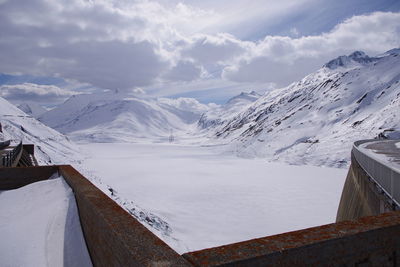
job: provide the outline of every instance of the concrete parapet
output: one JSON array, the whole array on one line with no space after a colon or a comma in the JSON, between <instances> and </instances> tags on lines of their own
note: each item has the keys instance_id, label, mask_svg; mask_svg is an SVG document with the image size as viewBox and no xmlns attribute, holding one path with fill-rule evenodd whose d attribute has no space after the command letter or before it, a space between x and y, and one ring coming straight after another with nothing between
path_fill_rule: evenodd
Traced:
<instances>
[{"instance_id":1,"label":"concrete parapet","mask_svg":"<svg viewBox=\"0 0 400 267\"><path fill-rule=\"evenodd\" d=\"M353 221L347 221L261 238L184 254L183 256L196 266L396 266L400 259L400 212L393 212L376 216L366 217Z\"/></svg>"},{"instance_id":2,"label":"concrete parapet","mask_svg":"<svg viewBox=\"0 0 400 267\"><path fill-rule=\"evenodd\" d=\"M52 175L58 172L58 166L41 166L39 167L6 167L0 168L0 190L10 190L19 188L32 183L48 179Z\"/></svg>"},{"instance_id":3,"label":"concrete parapet","mask_svg":"<svg viewBox=\"0 0 400 267\"><path fill-rule=\"evenodd\" d=\"M173 250L117 204L91 183L71 166L60 166L60 173L71 187L74 191L79 211L81 223L92 261L95 266L175 266L191 266L187 261Z\"/></svg>"},{"instance_id":4,"label":"concrete parapet","mask_svg":"<svg viewBox=\"0 0 400 267\"><path fill-rule=\"evenodd\" d=\"M78 208L82 228L93 265L96 266L153 266L157 267L172 266L192 266L182 257L135 219L127 212L84 177L71 166L42 166L38 167L0 168L0 190L9 190L18 188L34 182L45 180L56 173L61 174L74 192Z\"/></svg>"}]
</instances>

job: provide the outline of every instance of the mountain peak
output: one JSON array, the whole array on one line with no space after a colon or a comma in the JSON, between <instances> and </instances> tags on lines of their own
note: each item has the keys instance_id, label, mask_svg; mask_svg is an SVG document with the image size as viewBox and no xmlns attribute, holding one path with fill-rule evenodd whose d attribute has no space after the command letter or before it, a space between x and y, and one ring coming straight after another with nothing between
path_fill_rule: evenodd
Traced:
<instances>
[{"instance_id":1,"label":"mountain peak","mask_svg":"<svg viewBox=\"0 0 400 267\"><path fill-rule=\"evenodd\" d=\"M22 103L17 107L21 110L27 114L37 118L48 110L39 105L35 103Z\"/></svg>"},{"instance_id":2,"label":"mountain peak","mask_svg":"<svg viewBox=\"0 0 400 267\"><path fill-rule=\"evenodd\" d=\"M303 79L284 88L279 88L262 96L254 103L246 106L239 111L233 112L231 108L228 119L222 118L216 126L203 119L201 126L213 126L214 136L224 144L229 144L229 149L244 157L267 157L272 160L284 161L293 164L306 164L344 167L350 160L346 151L351 150L352 142L358 139L366 139L381 136L385 137L390 133L396 132L400 125L398 114L398 109L400 101L400 56L396 55L400 50L392 50L381 56L371 57L360 51L336 58L327 64L328 68L338 68L339 72L326 69L319 70L307 76ZM388 137L393 138L397 136L393 134Z\"/></svg>"},{"instance_id":3,"label":"mountain peak","mask_svg":"<svg viewBox=\"0 0 400 267\"><path fill-rule=\"evenodd\" d=\"M239 102L237 101L253 102L258 99L261 95L256 92L254 90L250 92L241 92L240 94L233 97L228 100L226 104L233 104Z\"/></svg>"},{"instance_id":4,"label":"mountain peak","mask_svg":"<svg viewBox=\"0 0 400 267\"><path fill-rule=\"evenodd\" d=\"M330 69L335 69L339 67L349 67L358 64L364 65L377 60L377 58L371 57L368 56L365 52L361 51L355 51L348 56L344 55L340 56L330 61L323 66Z\"/></svg>"},{"instance_id":5,"label":"mountain peak","mask_svg":"<svg viewBox=\"0 0 400 267\"><path fill-rule=\"evenodd\" d=\"M369 58L368 54L367 56L365 52L361 51L356 51L352 53L351 53L348 57L354 60L360 59L363 58Z\"/></svg>"}]
</instances>

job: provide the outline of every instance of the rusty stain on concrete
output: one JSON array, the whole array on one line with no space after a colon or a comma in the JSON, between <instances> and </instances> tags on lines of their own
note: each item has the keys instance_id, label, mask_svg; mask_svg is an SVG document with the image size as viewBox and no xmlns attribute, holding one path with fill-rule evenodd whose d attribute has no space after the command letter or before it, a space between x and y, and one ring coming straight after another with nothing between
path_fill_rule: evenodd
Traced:
<instances>
[{"instance_id":1,"label":"rusty stain on concrete","mask_svg":"<svg viewBox=\"0 0 400 267\"><path fill-rule=\"evenodd\" d=\"M371 256L374 251L379 251L390 258L392 254L400 248L400 211L374 216L366 217L353 221L348 221L316 227L232 244L188 253L183 256L197 266L314 266L320 265L331 266L353 262L363 258L371 260Z\"/></svg>"}]
</instances>

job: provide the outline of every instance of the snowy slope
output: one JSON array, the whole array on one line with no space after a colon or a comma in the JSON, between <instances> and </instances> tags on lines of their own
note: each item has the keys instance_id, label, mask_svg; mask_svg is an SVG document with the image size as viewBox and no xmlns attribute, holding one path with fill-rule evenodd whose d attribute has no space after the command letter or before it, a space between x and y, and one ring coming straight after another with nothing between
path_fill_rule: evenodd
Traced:
<instances>
[{"instance_id":1,"label":"snowy slope","mask_svg":"<svg viewBox=\"0 0 400 267\"><path fill-rule=\"evenodd\" d=\"M46 112L47 112L47 110L41 106L35 103L22 103L17 107L27 114L32 116L36 118L38 118L38 117Z\"/></svg>"},{"instance_id":2,"label":"snowy slope","mask_svg":"<svg viewBox=\"0 0 400 267\"><path fill-rule=\"evenodd\" d=\"M393 49L377 57L372 58L358 51L348 56L342 56L327 63L323 68L286 88L278 89L266 94L245 110L215 130L214 135L218 142L230 143L230 150L236 152L241 156L250 157L258 156L287 162L293 164L307 164L343 167L349 163L350 152L352 142L359 139L376 137L386 129L400 127L400 49Z\"/></svg>"},{"instance_id":3,"label":"snowy slope","mask_svg":"<svg viewBox=\"0 0 400 267\"><path fill-rule=\"evenodd\" d=\"M38 161L39 165L60 164L71 164L100 189L150 229L162 235L168 235L169 231L169 227L167 223L154 214L150 213L138 206L132 201L120 197L117 192L110 193L111 186L103 183L102 179L92 174L92 171L87 169L85 165L81 164L83 159L86 155L82 149L78 148L63 135L38 121L34 118L28 115L4 99L0 97L0 122L2 126L3 134L0 133L0 139L12 140L12 146L18 143L22 140L24 144L35 144L35 156Z\"/></svg>"},{"instance_id":4,"label":"snowy slope","mask_svg":"<svg viewBox=\"0 0 400 267\"><path fill-rule=\"evenodd\" d=\"M210 128L211 127L215 127L224 123L230 120L236 115L247 108L251 104L262 96L254 91L248 93L244 92L228 100L226 104L213 108L203 114L198 122L198 126L202 129Z\"/></svg>"},{"instance_id":5,"label":"snowy slope","mask_svg":"<svg viewBox=\"0 0 400 267\"><path fill-rule=\"evenodd\" d=\"M66 164L76 162L80 160L78 149L69 141L67 137L48 127L22 111L4 99L0 97L0 120L3 130L2 138L6 140L11 139L13 144L17 144L22 140L24 144L35 144L35 155L40 165L55 164Z\"/></svg>"},{"instance_id":6,"label":"snowy slope","mask_svg":"<svg viewBox=\"0 0 400 267\"><path fill-rule=\"evenodd\" d=\"M82 140L100 142L123 142L134 141L140 138L150 138L167 139L171 131L185 131L188 125L196 122L202 113L208 110L208 106L201 104L195 100L186 98L172 99L160 98L162 99L141 99L116 92L105 92L107 93L88 95L79 95L73 96L60 106L42 115L39 119L47 125L78 140Z\"/></svg>"}]
</instances>

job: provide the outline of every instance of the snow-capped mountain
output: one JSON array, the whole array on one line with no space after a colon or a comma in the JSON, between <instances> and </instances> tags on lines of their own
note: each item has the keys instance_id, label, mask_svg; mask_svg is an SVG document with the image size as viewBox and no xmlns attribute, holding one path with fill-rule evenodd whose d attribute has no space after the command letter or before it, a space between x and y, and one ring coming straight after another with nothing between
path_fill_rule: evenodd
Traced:
<instances>
[{"instance_id":1,"label":"snow-capped mountain","mask_svg":"<svg viewBox=\"0 0 400 267\"><path fill-rule=\"evenodd\" d=\"M22 103L17 107L27 114L37 118L46 112L48 111L43 107L35 103Z\"/></svg>"},{"instance_id":2,"label":"snow-capped mountain","mask_svg":"<svg viewBox=\"0 0 400 267\"><path fill-rule=\"evenodd\" d=\"M338 57L337 58L330 61L326 64L323 66L325 67L333 70L340 67L343 67L347 68L351 67L355 67L358 65L366 65L372 62L376 62L380 59L377 57L370 57L363 52L361 51L356 51L351 54L347 56L343 55Z\"/></svg>"},{"instance_id":3,"label":"snow-capped mountain","mask_svg":"<svg viewBox=\"0 0 400 267\"><path fill-rule=\"evenodd\" d=\"M35 155L40 165L55 164L65 164L77 162L80 158L77 148L69 141L67 137L41 123L31 116L25 113L4 99L0 97L0 121L2 125L2 138L5 140L12 140L12 144L17 144L22 140L24 144L35 144Z\"/></svg>"},{"instance_id":4,"label":"snow-capped mountain","mask_svg":"<svg viewBox=\"0 0 400 267\"><path fill-rule=\"evenodd\" d=\"M100 142L117 142L134 141L139 138L150 138L167 139L171 131L186 131L188 124L195 123L201 117L199 116L210 108L206 105L202 104L195 100L187 98L171 99L162 98L158 99L141 99L117 92L108 92L99 94L85 94L73 96L64 103L56 108L42 115L39 119L47 125L78 140L82 140Z\"/></svg>"},{"instance_id":5,"label":"snow-capped mountain","mask_svg":"<svg viewBox=\"0 0 400 267\"><path fill-rule=\"evenodd\" d=\"M11 140L13 145L18 144L21 140L25 144L35 144L35 157L38 161L39 165L66 164L71 164L87 177L94 184L111 198L118 203L132 215L144 224L144 225L157 234L161 235L165 235L167 239L171 229L167 223L156 215L140 207L130 200L120 197L118 193L109 186L105 184L81 163L87 154L79 149L63 135L40 122L31 116L23 112L3 98L0 97L0 122L2 126L2 133L0 133L0 139Z\"/></svg>"},{"instance_id":6,"label":"snow-capped mountain","mask_svg":"<svg viewBox=\"0 0 400 267\"><path fill-rule=\"evenodd\" d=\"M220 125L230 120L236 115L245 109L259 98L262 96L254 91L250 92L243 92L240 94L229 99L224 105L218 106L214 108L209 110L203 114L198 122L198 126L202 129L213 127Z\"/></svg>"},{"instance_id":7,"label":"snow-capped mountain","mask_svg":"<svg viewBox=\"0 0 400 267\"><path fill-rule=\"evenodd\" d=\"M358 51L348 56L341 56L327 63L319 70L307 76L300 81L292 84L285 88L274 90L263 96L246 109L216 128L214 134L219 142L230 143L230 149L240 155L249 157L258 156L284 161L294 164L306 164L336 166L346 166L349 162L350 153L352 142L360 139L376 137L386 129L399 128L400 124L400 49L393 49L379 56L372 58L363 53Z\"/></svg>"}]
</instances>

